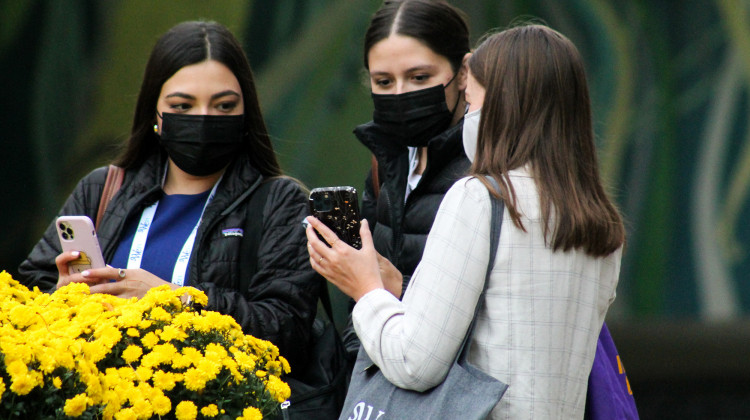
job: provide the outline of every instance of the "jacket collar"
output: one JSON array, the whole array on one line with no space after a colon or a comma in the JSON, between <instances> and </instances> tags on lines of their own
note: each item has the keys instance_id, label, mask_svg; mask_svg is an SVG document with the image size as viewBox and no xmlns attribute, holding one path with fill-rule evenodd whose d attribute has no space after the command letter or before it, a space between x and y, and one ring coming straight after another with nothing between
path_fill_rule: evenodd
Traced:
<instances>
[{"instance_id":1,"label":"jacket collar","mask_svg":"<svg viewBox=\"0 0 750 420\"><path fill-rule=\"evenodd\" d=\"M377 159L379 164L391 171L390 177L400 178L403 172L404 178L406 169L400 168L405 165L408 169L408 150L406 146L393 141L382 133L374 123L370 121L355 128L354 133L358 140L370 150ZM428 166L422 178L429 178L430 174L438 172L456 158L461 157L468 160L463 149L462 136L463 119L458 123L431 139L428 143ZM398 182L399 185L405 182Z\"/></svg>"},{"instance_id":2,"label":"jacket collar","mask_svg":"<svg viewBox=\"0 0 750 420\"><path fill-rule=\"evenodd\" d=\"M206 210L204 217L208 218L223 209L236 206L235 201L241 201L252 186L262 179L262 175L251 165L247 155L241 154L230 164L225 173L218 188L214 199ZM166 154L150 156L139 168L135 169L133 177L125 182L130 184L129 188L133 196L146 196L146 202L152 202L157 200L162 196L161 185L166 165Z\"/></svg>"},{"instance_id":3,"label":"jacket collar","mask_svg":"<svg viewBox=\"0 0 750 420\"><path fill-rule=\"evenodd\" d=\"M407 147L394 141L387 136L371 121L355 128L354 133L358 140L374 154L379 162L383 162L395 159L399 156L407 154L408 150ZM462 140L462 135L463 119L455 125L434 137L428 143L428 157L430 164L439 168L445 165L459 155L465 156Z\"/></svg>"}]
</instances>

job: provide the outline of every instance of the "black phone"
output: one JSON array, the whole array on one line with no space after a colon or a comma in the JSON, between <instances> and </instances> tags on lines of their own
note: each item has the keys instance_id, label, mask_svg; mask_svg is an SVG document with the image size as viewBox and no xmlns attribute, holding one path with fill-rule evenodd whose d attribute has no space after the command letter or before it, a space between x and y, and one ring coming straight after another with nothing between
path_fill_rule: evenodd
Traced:
<instances>
[{"instance_id":1,"label":"black phone","mask_svg":"<svg viewBox=\"0 0 750 420\"><path fill-rule=\"evenodd\" d=\"M339 238L356 249L361 249L362 244L359 232L361 219L358 204L357 190L350 186L338 186L336 187L325 187L313 189L310 193L308 204L310 214L316 217L337 234Z\"/></svg>"}]
</instances>

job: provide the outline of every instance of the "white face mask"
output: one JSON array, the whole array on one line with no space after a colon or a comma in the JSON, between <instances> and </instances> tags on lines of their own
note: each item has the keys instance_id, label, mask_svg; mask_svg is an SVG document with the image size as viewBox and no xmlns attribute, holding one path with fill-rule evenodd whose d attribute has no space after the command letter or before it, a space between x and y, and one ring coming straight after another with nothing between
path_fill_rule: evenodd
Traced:
<instances>
[{"instance_id":1,"label":"white face mask","mask_svg":"<svg viewBox=\"0 0 750 420\"><path fill-rule=\"evenodd\" d=\"M466 155L471 163L473 163L475 159L477 149L478 133L479 122L480 120L481 108L465 114L463 125L463 144Z\"/></svg>"}]
</instances>

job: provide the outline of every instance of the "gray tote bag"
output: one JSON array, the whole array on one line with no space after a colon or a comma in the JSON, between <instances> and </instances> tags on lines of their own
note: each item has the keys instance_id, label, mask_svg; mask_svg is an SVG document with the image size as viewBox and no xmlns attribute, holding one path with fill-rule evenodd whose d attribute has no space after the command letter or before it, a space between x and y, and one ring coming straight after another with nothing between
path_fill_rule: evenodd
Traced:
<instances>
[{"instance_id":1,"label":"gray tote bag","mask_svg":"<svg viewBox=\"0 0 750 420\"><path fill-rule=\"evenodd\" d=\"M349 388L339 420L377 420L446 419L479 420L486 418L502 397L508 386L470 364L466 360L478 311L484 296L498 246L504 206L499 200L490 195L492 205L490 255L483 291L478 301L472 321L455 360L443 382L432 389L422 392L399 388L388 381L379 369L370 359L361 346L353 370Z\"/></svg>"}]
</instances>

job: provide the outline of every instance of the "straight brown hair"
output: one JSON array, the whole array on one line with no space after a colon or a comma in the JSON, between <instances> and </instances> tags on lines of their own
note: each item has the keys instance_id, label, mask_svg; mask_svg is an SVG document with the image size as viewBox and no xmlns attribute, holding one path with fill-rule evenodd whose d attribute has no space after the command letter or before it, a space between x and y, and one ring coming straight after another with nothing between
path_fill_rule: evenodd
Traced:
<instances>
[{"instance_id":1,"label":"straight brown hair","mask_svg":"<svg viewBox=\"0 0 750 420\"><path fill-rule=\"evenodd\" d=\"M481 111L476 158L469 172L484 183L494 195L503 199L514 224L525 231L517 205L517 198L508 172L529 165L539 193L546 243L555 250L581 249L590 256L607 256L625 243L625 229L618 210L608 197L600 179L592 123L590 98L582 59L575 45L563 35L543 25L527 25L509 29L486 37L472 55L468 63L471 74L486 90ZM487 180L488 175L499 181L500 191L495 191Z\"/></svg>"}]
</instances>

